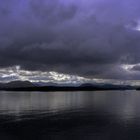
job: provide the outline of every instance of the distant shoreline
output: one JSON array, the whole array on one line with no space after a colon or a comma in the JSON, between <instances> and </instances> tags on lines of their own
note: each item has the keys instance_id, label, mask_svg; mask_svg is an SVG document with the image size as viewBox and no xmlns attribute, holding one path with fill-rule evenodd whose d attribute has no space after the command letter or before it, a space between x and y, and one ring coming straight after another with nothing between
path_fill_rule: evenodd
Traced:
<instances>
[{"instance_id":1,"label":"distant shoreline","mask_svg":"<svg viewBox=\"0 0 140 140\"><path fill-rule=\"evenodd\" d=\"M110 88L111 87L107 88L109 87L103 88L105 87L101 88L103 87L64 87L46 86L44 87L30 87L14 88L0 88L0 91L28 91L26 92L31 91L37 91L44 92L49 91L53 92L62 91L68 92L66 91L98 91L113 90L140 90L139 88L129 87L130 88L125 87L121 87L120 89L120 87L116 87Z\"/></svg>"},{"instance_id":2,"label":"distant shoreline","mask_svg":"<svg viewBox=\"0 0 140 140\"><path fill-rule=\"evenodd\" d=\"M140 88L139 86L123 85L104 84L100 84L94 83L95 84L90 83L86 83L79 85L59 85L55 83L49 83L53 85L43 85L45 86L36 83L36 84L29 81L11 81L13 82L5 83L1 83L0 86L0 90L3 91L34 91L46 92L49 91L53 92L62 91L66 92L69 91L97 91L114 90L140 90Z\"/></svg>"}]
</instances>

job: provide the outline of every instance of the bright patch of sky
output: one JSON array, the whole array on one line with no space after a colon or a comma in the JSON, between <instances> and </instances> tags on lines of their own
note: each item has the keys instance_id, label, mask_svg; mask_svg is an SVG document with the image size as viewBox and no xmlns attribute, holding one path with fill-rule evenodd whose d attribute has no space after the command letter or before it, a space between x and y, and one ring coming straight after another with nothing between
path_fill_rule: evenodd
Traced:
<instances>
[{"instance_id":1,"label":"bright patch of sky","mask_svg":"<svg viewBox=\"0 0 140 140\"><path fill-rule=\"evenodd\" d=\"M16 67L12 67L0 69L0 78L1 76L0 81L2 82L6 82L18 80L22 80L23 81L28 80L32 82L48 82L65 83L81 83L86 82L91 80L89 79L73 75L63 74L62 74L55 72L51 71L53 72L49 72L33 71L29 71L20 69L20 66L14 66Z\"/></svg>"},{"instance_id":2,"label":"bright patch of sky","mask_svg":"<svg viewBox=\"0 0 140 140\"><path fill-rule=\"evenodd\" d=\"M135 30L136 31L140 31L140 20L134 20L133 22L125 26L127 29Z\"/></svg>"},{"instance_id":3,"label":"bright patch of sky","mask_svg":"<svg viewBox=\"0 0 140 140\"><path fill-rule=\"evenodd\" d=\"M27 81L36 82L42 82L49 83L49 82L61 84L74 84L91 83L96 83L117 84L122 84L127 85L125 84L134 85L140 85L140 81L138 80L122 80L104 79L90 79L74 75L64 74L52 71L50 72L33 71L23 70L19 67L21 66L13 66L15 67L1 68L0 71L0 82L7 82L19 80L24 81L29 80ZM133 70L130 70L135 66L136 66L140 65L140 64L137 64L133 65L122 65L122 67L125 71L129 72L133 72Z\"/></svg>"}]
</instances>

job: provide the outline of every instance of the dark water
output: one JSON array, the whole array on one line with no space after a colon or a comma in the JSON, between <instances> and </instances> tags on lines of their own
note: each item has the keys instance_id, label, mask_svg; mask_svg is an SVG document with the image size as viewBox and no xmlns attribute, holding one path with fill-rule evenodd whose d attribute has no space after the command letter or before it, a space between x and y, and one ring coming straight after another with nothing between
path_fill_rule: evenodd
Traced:
<instances>
[{"instance_id":1,"label":"dark water","mask_svg":"<svg viewBox=\"0 0 140 140\"><path fill-rule=\"evenodd\" d=\"M34 92L0 92L0 140L140 140L140 91L107 91L97 92L57 92L53 93L49 92L48 93Z\"/></svg>"}]
</instances>

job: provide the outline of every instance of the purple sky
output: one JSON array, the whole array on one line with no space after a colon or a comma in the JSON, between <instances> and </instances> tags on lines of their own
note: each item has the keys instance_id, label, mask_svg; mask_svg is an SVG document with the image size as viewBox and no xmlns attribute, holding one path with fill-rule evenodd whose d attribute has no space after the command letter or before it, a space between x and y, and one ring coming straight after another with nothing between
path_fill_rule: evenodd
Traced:
<instances>
[{"instance_id":1,"label":"purple sky","mask_svg":"<svg viewBox=\"0 0 140 140\"><path fill-rule=\"evenodd\" d=\"M140 0L11 0L13 1L5 0L0 0L0 72L5 68L5 73L0 73L1 82L7 71L8 80L11 78L7 70L11 67L11 69L15 66L20 66L21 70L40 73L53 71L66 74L75 75L88 78L107 79L132 80L140 80L140 5Z\"/></svg>"}]
</instances>

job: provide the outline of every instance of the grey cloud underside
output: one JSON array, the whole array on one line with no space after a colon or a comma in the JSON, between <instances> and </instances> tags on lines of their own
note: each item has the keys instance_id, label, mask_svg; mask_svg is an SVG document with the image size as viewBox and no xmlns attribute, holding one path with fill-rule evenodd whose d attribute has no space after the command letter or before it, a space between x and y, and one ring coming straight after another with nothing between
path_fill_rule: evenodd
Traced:
<instances>
[{"instance_id":1,"label":"grey cloud underside","mask_svg":"<svg viewBox=\"0 0 140 140\"><path fill-rule=\"evenodd\" d=\"M76 1L70 0L66 2L63 0L28 0L21 1L13 0L12 2L0 0L0 21L1 19L0 28L0 67L7 67L16 65L20 65L22 69L34 71L36 70L45 71L56 71L62 73L72 74L82 76L93 78L126 79L140 79L140 73L130 73L124 70L121 66L123 64L135 64L140 63L140 32L132 29L138 26L138 22L140 18L140 7L138 6L140 3L138 0L97 0L93 1L79 0Z\"/></svg>"}]
</instances>

